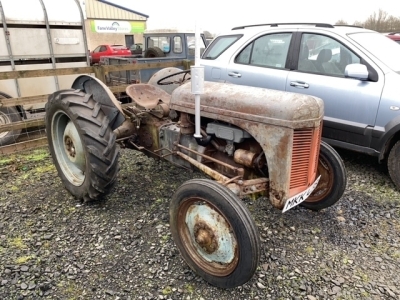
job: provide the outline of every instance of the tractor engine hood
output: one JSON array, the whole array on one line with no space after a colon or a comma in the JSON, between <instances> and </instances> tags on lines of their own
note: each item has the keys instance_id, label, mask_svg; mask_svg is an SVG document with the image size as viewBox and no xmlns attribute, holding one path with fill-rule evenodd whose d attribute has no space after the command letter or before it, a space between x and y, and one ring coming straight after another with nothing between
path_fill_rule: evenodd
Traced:
<instances>
[{"instance_id":1,"label":"tractor engine hood","mask_svg":"<svg viewBox=\"0 0 400 300\"><path fill-rule=\"evenodd\" d=\"M324 112L324 105L321 99L313 96L254 87L244 86L227 83L211 82L204 82L204 92L201 96L201 116L217 119L238 119L291 128L318 127L322 120ZM175 110L194 114L195 110L195 96L191 90L191 83L189 82L180 86L174 90L171 97L170 108Z\"/></svg>"}]
</instances>

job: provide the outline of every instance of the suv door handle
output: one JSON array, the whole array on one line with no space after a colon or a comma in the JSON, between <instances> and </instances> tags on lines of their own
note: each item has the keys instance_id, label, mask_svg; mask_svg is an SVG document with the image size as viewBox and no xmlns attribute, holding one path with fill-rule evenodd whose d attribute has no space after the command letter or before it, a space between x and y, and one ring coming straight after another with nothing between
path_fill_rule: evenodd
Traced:
<instances>
[{"instance_id":1,"label":"suv door handle","mask_svg":"<svg viewBox=\"0 0 400 300\"><path fill-rule=\"evenodd\" d=\"M228 75L229 76L237 78L241 78L242 75L240 73L236 72L229 72Z\"/></svg>"},{"instance_id":2,"label":"suv door handle","mask_svg":"<svg viewBox=\"0 0 400 300\"><path fill-rule=\"evenodd\" d=\"M309 88L309 84L308 84L304 82L300 82L292 81L291 83L290 81L290 86L291 86L299 88Z\"/></svg>"}]
</instances>

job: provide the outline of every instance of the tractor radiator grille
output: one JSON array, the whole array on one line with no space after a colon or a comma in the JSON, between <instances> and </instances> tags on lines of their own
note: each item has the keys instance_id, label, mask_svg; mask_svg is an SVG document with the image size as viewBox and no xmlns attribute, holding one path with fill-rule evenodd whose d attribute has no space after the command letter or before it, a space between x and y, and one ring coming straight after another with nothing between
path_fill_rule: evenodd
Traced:
<instances>
[{"instance_id":1,"label":"tractor radiator grille","mask_svg":"<svg viewBox=\"0 0 400 300\"><path fill-rule=\"evenodd\" d=\"M294 130L291 171L290 184L290 196L294 195L302 191L312 184L316 177L321 136L320 127L316 128L309 128Z\"/></svg>"}]
</instances>

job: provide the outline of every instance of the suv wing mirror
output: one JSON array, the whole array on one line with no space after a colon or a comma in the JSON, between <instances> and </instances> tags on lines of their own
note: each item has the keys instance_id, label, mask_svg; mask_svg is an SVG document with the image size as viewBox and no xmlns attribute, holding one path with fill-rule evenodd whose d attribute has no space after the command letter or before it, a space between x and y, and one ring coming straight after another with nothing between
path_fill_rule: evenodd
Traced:
<instances>
[{"instance_id":1,"label":"suv wing mirror","mask_svg":"<svg viewBox=\"0 0 400 300\"><path fill-rule=\"evenodd\" d=\"M369 73L366 66L362 64L350 64L346 66L345 71L345 76L347 77L354 78L362 80L367 80L369 75Z\"/></svg>"}]
</instances>

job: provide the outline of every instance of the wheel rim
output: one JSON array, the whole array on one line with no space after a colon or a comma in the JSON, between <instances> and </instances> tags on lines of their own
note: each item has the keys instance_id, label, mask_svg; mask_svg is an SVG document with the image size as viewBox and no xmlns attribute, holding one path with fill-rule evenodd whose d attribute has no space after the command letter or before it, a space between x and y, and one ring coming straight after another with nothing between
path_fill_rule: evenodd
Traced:
<instances>
[{"instance_id":1,"label":"wheel rim","mask_svg":"<svg viewBox=\"0 0 400 300\"><path fill-rule=\"evenodd\" d=\"M11 120L8 115L4 113L1 110L0 112L0 125L10 124L11 122ZM4 132L0 132L0 138L1 138L5 137L8 133L8 131Z\"/></svg>"},{"instance_id":2,"label":"wheel rim","mask_svg":"<svg viewBox=\"0 0 400 300\"><path fill-rule=\"evenodd\" d=\"M239 252L236 237L231 225L216 207L206 200L201 198L193 197L182 202L179 208L178 217L178 232L187 253L194 262L198 266L206 272L215 276L226 276L234 271L238 263Z\"/></svg>"},{"instance_id":3,"label":"wheel rim","mask_svg":"<svg viewBox=\"0 0 400 300\"><path fill-rule=\"evenodd\" d=\"M320 174L321 176L320 180L316 188L313 192L307 199L305 202L311 203L316 202L318 202L324 199L331 191L333 187L334 182L334 178L333 169L326 160L321 157L319 159L317 176L317 178Z\"/></svg>"},{"instance_id":4,"label":"wheel rim","mask_svg":"<svg viewBox=\"0 0 400 300\"><path fill-rule=\"evenodd\" d=\"M81 139L77 129L74 124L66 114L61 111L57 111L53 117L51 126L52 140L54 150L56 158L63 173L70 183L76 186L82 185L85 179L86 158Z\"/></svg>"}]
</instances>

